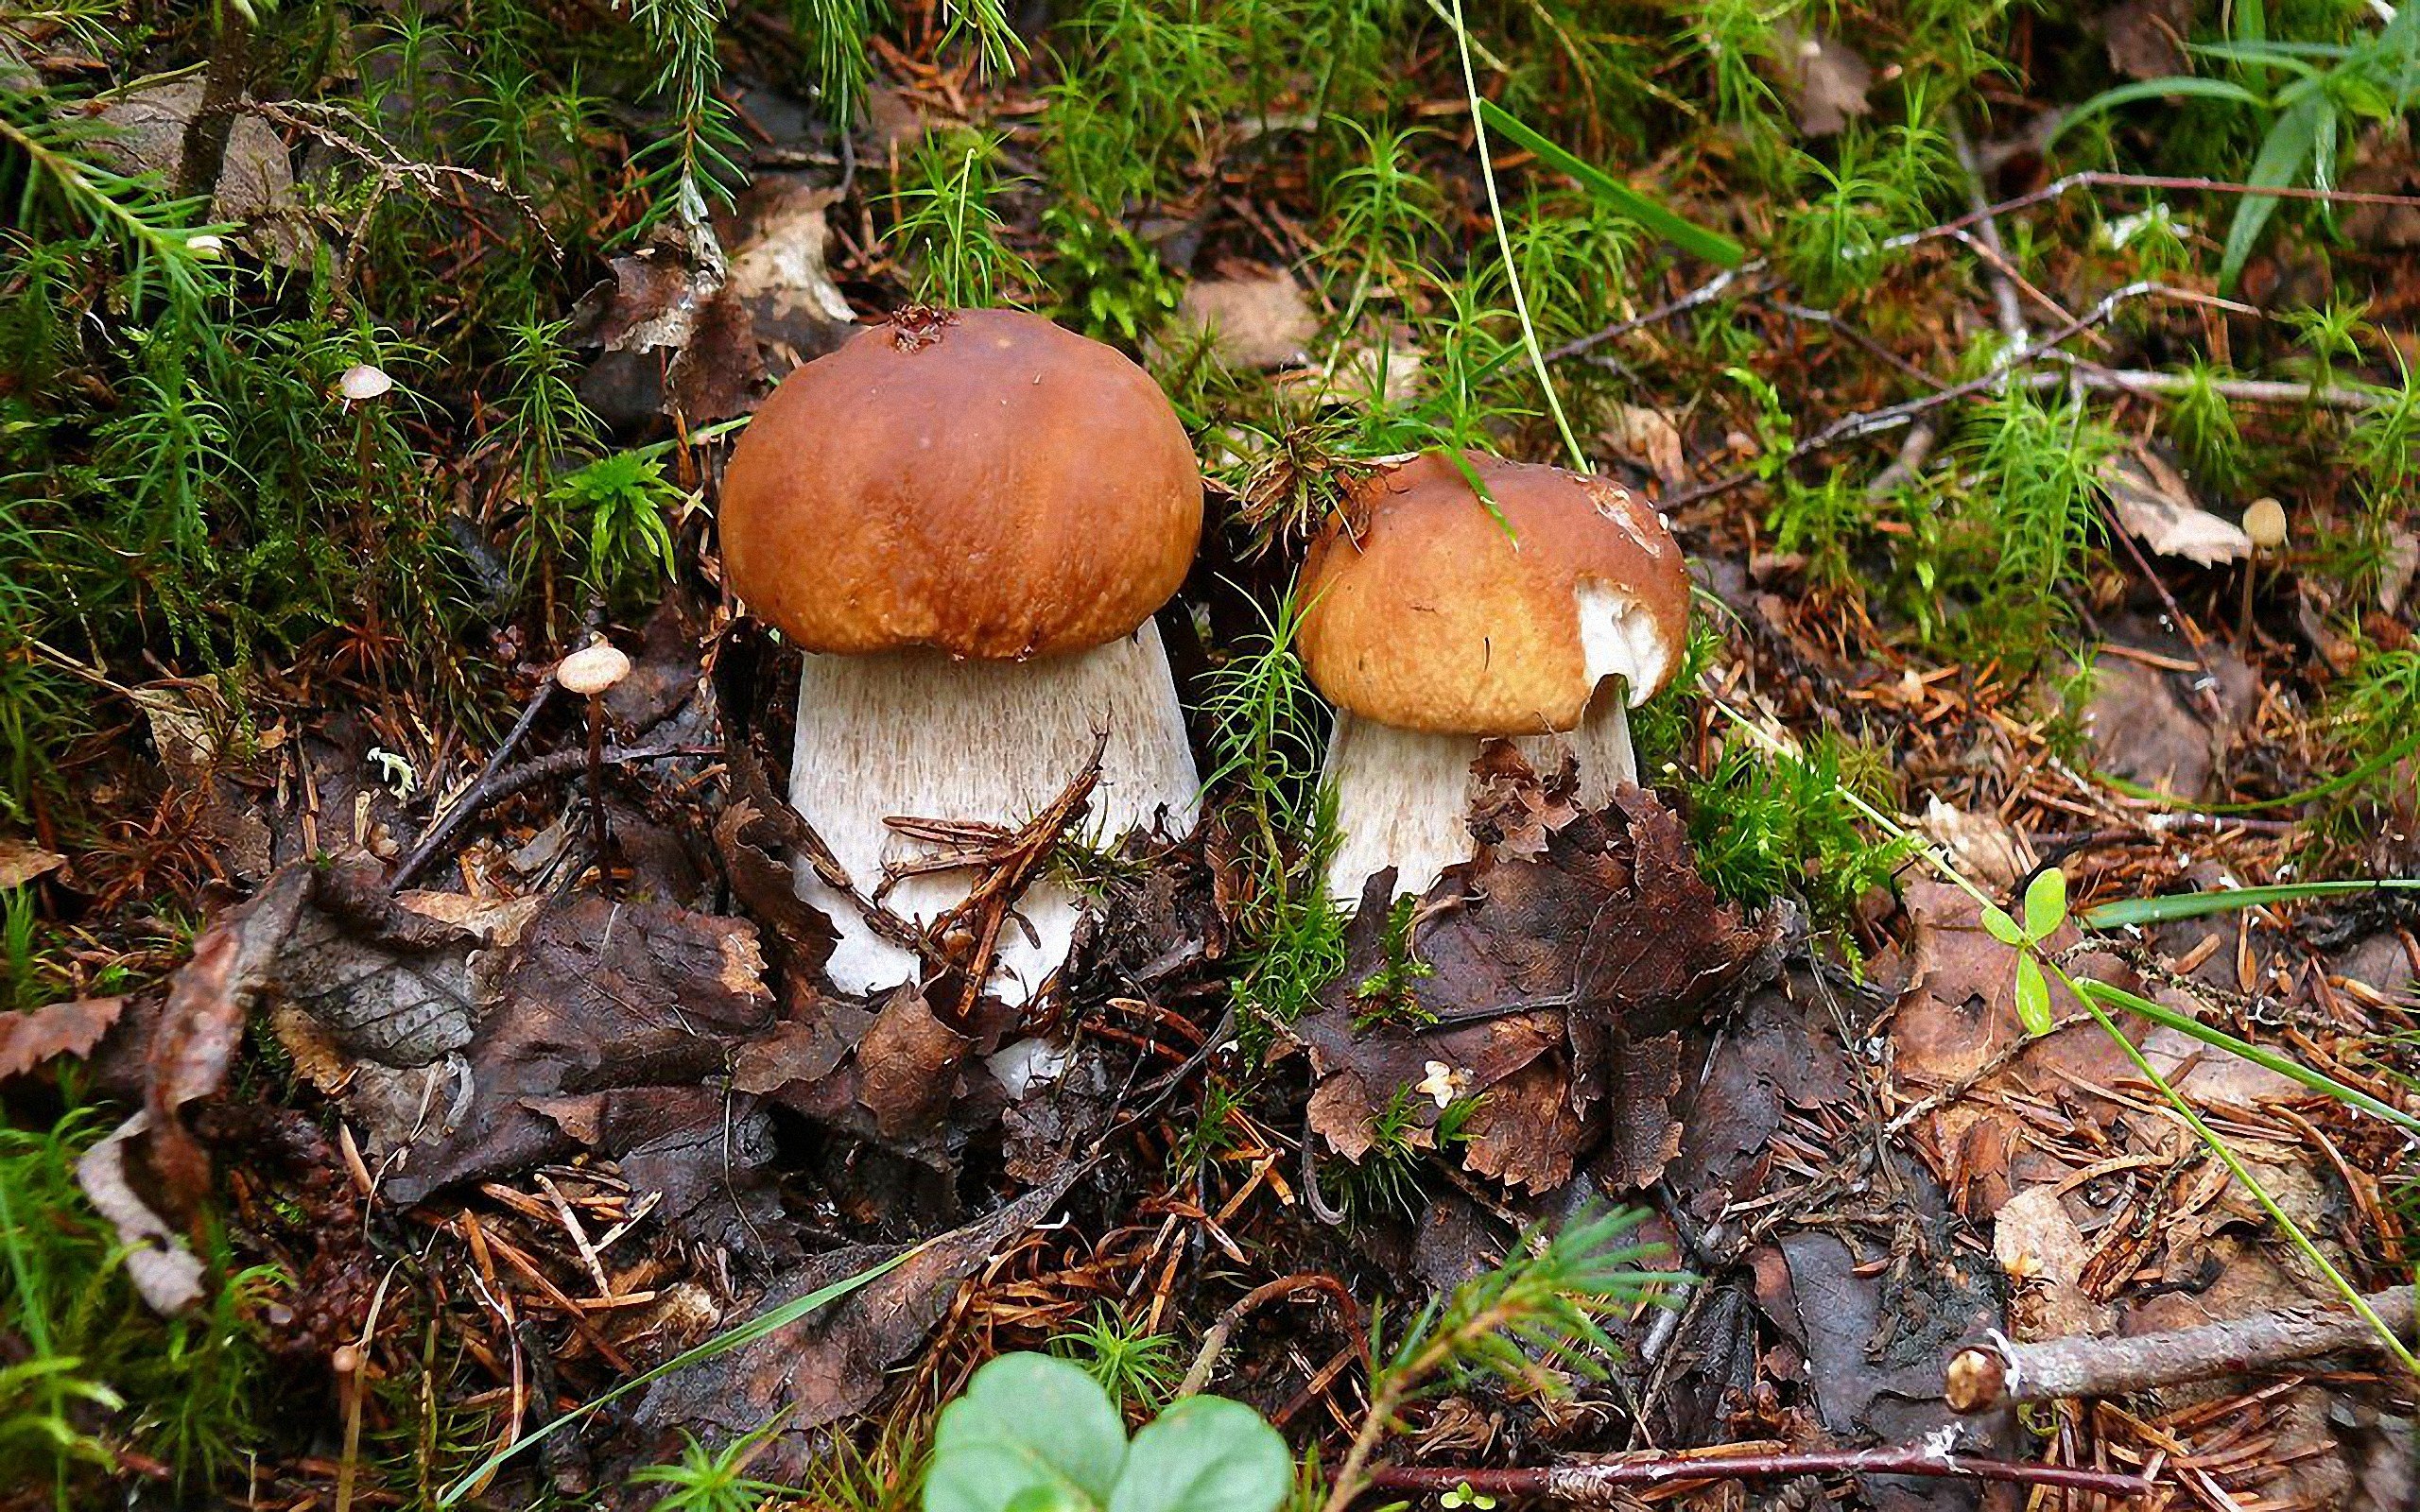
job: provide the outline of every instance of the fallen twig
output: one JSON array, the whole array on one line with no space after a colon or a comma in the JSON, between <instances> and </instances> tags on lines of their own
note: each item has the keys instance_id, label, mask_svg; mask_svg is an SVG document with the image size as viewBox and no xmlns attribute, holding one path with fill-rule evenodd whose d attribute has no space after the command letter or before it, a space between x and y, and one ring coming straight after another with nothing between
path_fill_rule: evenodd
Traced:
<instances>
[{"instance_id":1,"label":"fallen twig","mask_svg":"<svg viewBox=\"0 0 2420 1512\"><path fill-rule=\"evenodd\" d=\"M971 1023L996 960L1001 928L1030 883L1047 865L1060 841L1082 817L1099 780L1107 735L1102 732L1086 765L1072 778L1061 796L1017 831L994 833L948 855L938 868L919 864L894 868L873 896L877 903L898 876L929 869L956 869L972 865L984 868L982 878L963 900L936 918L924 933L938 943L964 930L974 941L964 964L965 985L958 1009L957 1024ZM897 816L885 821L894 830L911 838L946 844L976 838L973 826Z\"/></svg>"},{"instance_id":2,"label":"fallen twig","mask_svg":"<svg viewBox=\"0 0 2420 1512\"><path fill-rule=\"evenodd\" d=\"M1636 1486L1839 1474L1872 1474L1999 1481L2127 1498L2147 1495L2152 1484L2147 1479L2119 1473L1969 1456L1921 1447L1897 1446L1856 1451L1753 1453L1660 1452L1560 1464L1545 1468L1498 1469L1401 1466L1379 1467L1371 1474L1374 1489L1442 1494L1465 1486L1480 1495L1536 1498L1583 1504L1612 1504L1619 1489Z\"/></svg>"},{"instance_id":3,"label":"fallen twig","mask_svg":"<svg viewBox=\"0 0 2420 1512\"><path fill-rule=\"evenodd\" d=\"M2339 409L2359 410L2381 407L2393 394L2338 385L2317 385L2290 381L2218 378L2202 379L2187 373L2108 369L2064 352L2045 352L2044 358L2068 365L2064 369L2031 374L2028 386L2052 387L2074 384L2087 388L2140 395L2171 396L2186 393L2204 385L2219 397L2246 404L2316 406Z\"/></svg>"},{"instance_id":4,"label":"fallen twig","mask_svg":"<svg viewBox=\"0 0 2420 1512\"><path fill-rule=\"evenodd\" d=\"M2006 215L2056 199L2079 188L2127 188L2160 189L2333 203L2420 208L2420 196L2360 192L2332 188L2262 187L2206 179L2142 175L2089 170L2067 176L2012 198L1979 206L1953 219L1890 237L1880 245L1881 252L1897 251L1933 240L1953 239L1966 242L1974 228ZM1581 354L1639 330L1658 324L1733 293L1743 299L1759 297L1782 286L1785 281L1771 271L1771 260L1759 257L1726 271L1659 306L1549 349L1544 355L1549 363Z\"/></svg>"},{"instance_id":5,"label":"fallen twig","mask_svg":"<svg viewBox=\"0 0 2420 1512\"><path fill-rule=\"evenodd\" d=\"M492 789L506 763L527 736L557 686L551 676L542 680L510 730L495 748L472 782L436 816L395 871L389 885L390 893L404 889L453 833L488 801Z\"/></svg>"},{"instance_id":6,"label":"fallen twig","mask_svg":"<svg viewBox=\"0 0 2420 1512\"><path fill-rule=\"evenodd\" d=\"M1672 509L1739 488L1772 474L1774 466L1786 466L1847 440L1909 424L1921 415L1997 387L2008 381L2011 367L1997 366L1977 377L1893 405L1844 415L1795 445L1778 458L1762 458L1757 466L1675 493L1664 501L1663 507ZM2024 363L2043 358L2053 348L2106 321L2127 301L2154 295L2243 311L2250 308L2195 291L2151 281L2138 281L2111 291L2088 309L2043 337L2021 356Z\"/></svg>"},{"instance_id":7,"label":"fallen twig","mask_svg":"<svg viewBox=\"0 0 2420 1512\"><path fill-rule=\"evenodd\" d=\"M1743 275L1762 272L1768 265L1760 258L1737 269L1724 271L1694 290L1646 312L1547 350L1544 354L1548 363L1583 353L1637 330L1655 325L1720 299L1737 285L1741 298L1752 298L1780 286L1779 278L1744 279Z\"/></svg>"},{"instance_id":8,"label":"fallen twig","mask_svg":"<svg viewBox=\"0 0 2420 1512\"><path fill-rule=\"evenodd\" d=\"M2078 188L2142 188L2347 204L2420 207L2420 196L2374 193L2329 188L2264 187L2204 178L2129 174L2087 169L2061 178L2026 194L1971 210L1967 214L1931 227L1892 237L1882 244L1885 250L1896 249L1927 240L1953 237L1987 220L2056 199Z\"/></svg>"},{"instance_id":9,"label":"fallen twig","mask_svg":"<svg viewBox=\"0 0 2420 1512\"><path fill-rule=\"evenodd\" d=\"M2009 343L2008 359L2019 359L2031 348L2031 335L2024 319L2017 291L2020 277L2007 257L1995 212L1991 207L1974 152L1962 126L1953 119L1949 126L1948 137L1967 181L1969 205L1977 219L1972 234L1958 232L1959 239L1970 246L1986 265L1987 280L1993 294L2002 334Z\"/></svg>"},{"instance_id":10,"label":"fallen twig","mask_svg":"<svg viewBox=\"0 0 2420 1512\"><path fill-rule=\"evenodd\" d=\"M377 179L370 209L398 183L412 182L434 201L440 183L448 180L474 185L512 204L535 230L550 257L562 258L562 249L533 200L493 176L458 165L416 161L356 116L325 103L292 100L245 102L244 108L273 124L306 134L357 161ZM362 236L358 232L341 258L337 280L342 284Z\"/></svg>"},{"instance_id":11,"label":"fallen twig","mask_svg":"<svg viewBox=\"0 0 2420 1512\"><path fill-rule=\"evenodd\" d=\"M420 845L406 860L416 871L481 810L501 799L545 782L568 777L586 768L589 755L584 746L555 751L503 771L454 804L423 840L430 854L422 856ZM680 745L639 748L608 747L599 754L601 765L622 765L683 757L710 757L722 755L720 747ZM400 870L389 890L399 890L409 874Z\"/></svg>"},{"instance_id":12,"label":"fallen twig","mask_svg":"<svg viewBox=\"0 0 2420 1512\"><path fill-rule=\"evenodd\" d=\"M1973 1414L2008 1402L2109 1396L2285 1366L2342 1350L2376 1349L2384 1343L2366 1319L2330 1301L2315 1301L2201 1326L2125 1338L2066 1337L2022 1344L1999 1338L1954 1354L1945 1368L1945 1398L1955 1411ZM2373 1313L2397 1333L2411 1333L2414 1324L2414 1287L2406 1285L2365 1297Z\"/></svg>"},{"instance_id":13,"label":"fallen twig","mask_svg":"<svg viewBox=\"0 0 2420 1512\"><path fill-rule=\"evenodd\" d=\"M1196 1395L1204 1390L1227 1349L1235 1329L1250 1312L1270 1301L1311 1290L1322 1291L1335 1299L1350 1333L1359 1337L1364 1332L1359 1306L1349 1290L1332 1276L1312 1272L1280 1277L1253 1290L1222 1312L1205 1334L1202 1345L1178 1390L1178 1397Z\"/></svg>"}]
</instances>

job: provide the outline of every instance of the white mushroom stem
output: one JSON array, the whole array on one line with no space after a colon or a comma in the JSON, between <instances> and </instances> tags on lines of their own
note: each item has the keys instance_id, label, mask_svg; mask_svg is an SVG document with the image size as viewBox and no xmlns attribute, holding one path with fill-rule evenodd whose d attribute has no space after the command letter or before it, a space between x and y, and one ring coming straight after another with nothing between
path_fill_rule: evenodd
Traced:
<instances>
[{"instance_id":1,"label":"white mushroom stem","mask_svg":"<svg viewBox=\"0 0 2420 1512\"><path fill-rule=\"evenodd\" d=\"M789 788L790 804L813 826L861 895L873 895L890 865L920 859L924 850L884 822L900 816L1020 827L1060 797L1092 755L1098 731L1108 732L1099 777L1080 838L1100 845L1163 821L1170 833L1184 833L1195 821L1199 781L1157 627L1148 620L1138 631L1092 650L1020 663L961 662L931 650L804 657ZM1011 1005L1023 1005L1066 959L1080 908L1073 891L1046 876L1028 885L1012 919L1001 930L990 989ZM855 904L825 885L803 858L794 866L799 895L831 918L840 936L826 972L843 991L870 995L918 978L918 957L873 932ZM906 877L882 896L883 906L903 919L927 925L965 898L978 878L969 869Z\"/></svg>"},{"instance_id":2,"label":"white mushroom stem","mask_svg":"<svg viewBox=\"0 0 2420 1512\"><path fill-rule=\"evenodd\" d=\"M1394 729L1339 711L1325 762L1324 779L1336 791L1340 843L1327 873L1330 897L1348 910L1358 904L1367 879L1389 867L1396 868L1395 895L1425 893L1447 867L1474 860L1478 847L1469 826L1474 796L1473 767L1490 736L1426 733ZM1616 786L1639 780L1625 703L1632 691L1663 687L1681 650L1656 635L1653 621L1624 594L1594 581L1580 584L1575 606L1587 684L1594 692L1576 730L1511 737L1516 751L1542 776L1557 771L1567 753L1577 761L1577 802L1591 811L1610 807Z\"/></svg>"},{"instance_id":3,"label":"white mushroom stem","mask_svg":"<svg viewBox=\"0 0 2420 1512\"><path fill-rule=\"evenodd\" d=\"M1423 894L1448 867L1473 860L1478 848L1469 824L1475 796L1473 768L1490 737L1402 730L1340 712L1325 760L1325 779L1336 790L1340 843L1327 872L1330 897L1347 910L1358 905L1367 879L1389 867L1396 868L1395 894ZM1577 759L1578 800L1584 809L1607 807L1616 782L1635 782L1637 774L1625 709L1616 685L1607 683L1575 731L1512 737L1510 744L1541 775L1556 772L1567 753Z\"/></svg>"}]
</instances>

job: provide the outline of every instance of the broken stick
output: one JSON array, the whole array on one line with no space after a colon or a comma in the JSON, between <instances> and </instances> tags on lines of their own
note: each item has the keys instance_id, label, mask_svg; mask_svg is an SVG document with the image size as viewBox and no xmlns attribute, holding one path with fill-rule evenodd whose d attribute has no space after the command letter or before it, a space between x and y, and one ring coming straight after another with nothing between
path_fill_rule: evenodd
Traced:
<instances>
[{"instance_id":1,"label":"broken stick","mask_svg":"<svg viewBox=\"0 0 2420 1512\"><path fill-rule=\"evenodd\" d=\"M1616 1505L1623 1490L1634 1486L1853 1473L1982 1480L2066 1489L2121 1499L2144 1496L2152 1488L2149 1480L2131 1474L1968 1456L1927 1446L1890 1446L1876 1449L1793 1452L1728 1453L1716 1452L1662 1452L1566 1462L1548 1467L1506 1469L1422 1466L1382 1466L1372 1471L1371 1486L1381 1490L1443 1494L1459 1489L1485 1496L1534 1498L1583 1506Z\"/></svg>"},{"instance_id":2,"label":"broken stick","mask_svg":"<svg viewBox=\"0 0 2420 1512\"><path fill-rule=\"evenodd\" d=\"M2360 1314L2329 1301L2311 1301L2248 1316L2129 1338L2067 1337L2027 1343L2001 1340L1960 1350L1945 1368L1945 1398L1952 1410L1968 1415L2007 1403L2067 1398L2100 1397L2286 1366L2341 1350L2379 1348L2384 1342ZM2370 1295L2365 1300L2370 1310L2398 1336L2410 1336L2414 1325L2414 1287L2405 1286Z\"/></svg>"}]
</instances>

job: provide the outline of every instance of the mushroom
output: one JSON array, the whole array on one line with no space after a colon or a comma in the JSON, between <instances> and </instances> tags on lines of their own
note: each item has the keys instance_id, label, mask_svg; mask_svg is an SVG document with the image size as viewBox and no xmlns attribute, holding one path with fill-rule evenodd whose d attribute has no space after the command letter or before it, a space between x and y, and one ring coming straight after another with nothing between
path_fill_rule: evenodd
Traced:
<instances>
[{"instance_id":1,"label":"mushroom","mask_svg":"<svg viewBox=\"0 0 2420 1512\"><path fill-rule=\"evenodd\" d=\"M729 587L804 654L788 796L857 889L901 919L927 926L969 895L968 872L896 871L919 858L888 820L904 816L1018 827L1057 800L1099 748L1086 839L1104 841L1157 821L1191 828L1200 784L1166 654L1151 616L1184 579L1203 524L1201 477L1184 427L1152 379L1121 353L1027 313L907 310L791 374L759 411L733 455L723 486L719 527ZM1072 889L1045 876L1016 901L1028 928L1003 928L990 988L1013 1006L1028 1002L1066 957L1080 911ZM866 994L916 979L916 955L880 934L802 857L793 863L799 894L831 917L840 938L825 970L838 988Z\"/></svg>"},{"instance_id":2,"label":"mushroom","mask_svg":"<svg viewBox=\"0 0 2420 1512\"><path fill-rule=\"evenodd\" d=\"M1474 859L1477 845L1469 826L1473 764L1490 739L1508 738L1532 765L1547 771L1575 757L1582 805L1607 807L1617 783L1637 782L1626 712L1669 681L1684 653L1690 588L1681 552L1662 516L1619 484L1558 469L1464 454L1495 503L1491 511L1448 455L1431 452L1364 479L1310 549L1302 576L1303 617L1296 645L1312 681L1338 710L1324 771L1336 794L1340 844L1327 870L1330 895L1347 908L1358 903L1368 880L1392 867L1397 895L1425 893L1447 867Z\"/></svg>"},{"instance_id":3,"label":"mushroom","mask_svg":"<svg viewBox=\"0 0 2420 1512\"><path fill-rule=\"evenodd\" d=\"M393 388L393 380L384 369L371 364L354 364L339 376L338 388L347 407L384 396Z\"/></svg>"},{"instance_id":4,"label":"mushroom","mask_svg":"<svg viewBox=\"0 0 2420 1512\"><path fill-rule=\"evenodd\" d=\"M557 685L585 700L587 728L587 773L592 827L600 876L609 870L610 847L603 795L604 694L624 679L632 668L629 657L599 635L588 644L563 657L553 671Z\"/></svg>"},{"instance_id":5,"label":"mushroom","mask_svg":"<svg viewBox=\"0 0 2420 1512\"><path fill-rule=\"evenodd\" d=\"M2245 508L2240 524L2250 547L2241 580L2238 640L2248 645L2252 635L2256 570L2262 558L2283 546L2288 537L2288 519L2281 502L2272 496L2261 496Z\"/></svg>"}]
</instances>

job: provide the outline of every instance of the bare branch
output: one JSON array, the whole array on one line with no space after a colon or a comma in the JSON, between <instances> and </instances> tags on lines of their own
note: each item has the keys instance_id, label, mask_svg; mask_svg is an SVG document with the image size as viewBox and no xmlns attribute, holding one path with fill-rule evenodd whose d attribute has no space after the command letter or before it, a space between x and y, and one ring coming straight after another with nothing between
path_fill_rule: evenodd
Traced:
<instances>
[{"instance_id":1,"label":"bare branch","mask_svg":"<svg viewBox=\"0 0 2420 1512\"><path fill-rule=\"evenodd\" d=\"M2067 1337L2023 1344L2001 1339L1958 1352L1945 1366L1945 1398L1960 1413L1982 1412L2005 1402L2107 1396L2287 1366L2339 1351L2377 1349L2384 1343L2362 1315L2329 1301L2315 1301L2187 1329L2119 1338ZM2409 1334L2414 1327L2414 1288L2407 1284L2364 1298L2377 1316L2398 1334Z\"/></svg>"},{"instance_id":2,"label":"bare branch","mask_svg":"<svg viewBox=\"0 0 2420 1512\"><path fill-rule=\"evenodd\" d=\"M1872 1474L1996 1481L2125 1497L2146 1496L2152 1486L2145 1478L2109 1472L1975 1457L1917 1446L1848 1451L1756 1453L1658 1452L1561 1464L1546 1468L1500 1469L1390 1466L1372 1472L1374 1489L1441 1494L1464 1486L1482 1495L1532 1498L1586 1505L1615 1504L1622 1488L1646 1485L1674 1486L1723 1480L1764 1479L1832 1474Z\"/></svg>"}]
</instances>

